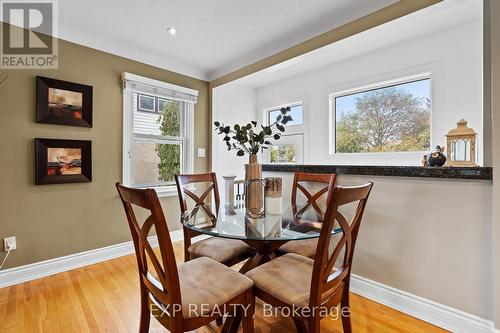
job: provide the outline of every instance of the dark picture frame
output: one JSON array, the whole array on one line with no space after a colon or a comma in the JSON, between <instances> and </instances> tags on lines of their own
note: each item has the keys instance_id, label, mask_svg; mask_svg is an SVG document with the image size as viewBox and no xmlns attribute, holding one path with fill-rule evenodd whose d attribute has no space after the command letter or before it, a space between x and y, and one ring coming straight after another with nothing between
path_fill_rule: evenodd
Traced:
<instances>
[{"instance_id":1,"label":"dark picture frame","mask_svg":"<svg viewBox=\"0 0 500 333\"><path fill-rule=\"evenodd\" d=\"M75 140L35 138L35 185L52 184L69 183L92 182L92 152L91 141L85 140ZM58 153L67 151L70 156L54 156Z\"/></svg>"},{"instance_id":2,"label":"dark picture frame","mask_svg":"<svg viewBox=\"0 0 500 333\"><path fill-rule=\"evenodd\" d=\"M38 76L36 78L36 123L43 123L87 127L92 127L93 95L93 87L86 85Z\"/></svg>"}]
</instances>

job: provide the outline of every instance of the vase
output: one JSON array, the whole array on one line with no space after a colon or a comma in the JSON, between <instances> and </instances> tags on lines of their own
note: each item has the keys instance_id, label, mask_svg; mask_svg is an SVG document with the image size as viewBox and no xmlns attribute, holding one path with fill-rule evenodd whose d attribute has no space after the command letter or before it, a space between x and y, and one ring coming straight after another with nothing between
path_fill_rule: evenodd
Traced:
<instances>
[{"instance_id":1,"label":"vase","mask_svg":"<svg viewBox=\"0 0 500 333\"><path fill-rule=\"evenodd\" d=\"M264 183L262 179L262 166L257 163L257 155L251 154L249 157L249 163L245 165L245 201L246 213L248 217L253 218L258 218L263 217L265 213L264 200Z\"/></svg>"}]
</instances>

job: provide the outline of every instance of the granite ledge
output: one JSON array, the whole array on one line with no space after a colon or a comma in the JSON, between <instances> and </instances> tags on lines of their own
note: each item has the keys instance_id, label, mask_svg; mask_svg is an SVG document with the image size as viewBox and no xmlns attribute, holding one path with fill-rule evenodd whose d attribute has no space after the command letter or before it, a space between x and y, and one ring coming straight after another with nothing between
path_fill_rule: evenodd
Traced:
<instances>
[{"instance_id":1,"label":"granite ledge","mask_svg":"<svg viewBox=\"0 0 500 333\"><path fill-rule=\"evenodd\" d=\"M342 165L308 165L286 164L263 164L262 169L268 172L295 172L318 173L334 173L340 175L362 175L392 177L416 177L431 178L456 179L492 180L492 167L433 167L411 166L376 166Z\"/></svg>"}]
</instances>

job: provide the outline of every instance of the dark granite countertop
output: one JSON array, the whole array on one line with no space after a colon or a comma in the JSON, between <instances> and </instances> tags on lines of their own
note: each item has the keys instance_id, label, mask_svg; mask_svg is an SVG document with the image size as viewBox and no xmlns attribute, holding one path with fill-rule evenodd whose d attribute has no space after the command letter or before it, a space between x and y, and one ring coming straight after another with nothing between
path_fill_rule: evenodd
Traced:
<instances>
[{"instance_id":1,"label":"dark granite countertop","mask_svg":"<svg viewBox=\"0 0 500 333\"><path fill-rule=\"evenodd\" d=\"M365 166L343 165L307 165L285 164L263 164L263 171L272 172L297 172L320 173L334 173L340 175L364 175L394 177L423 177L432 178L461 179L492 180L492 167L432 167L410 166Z\"/></svg>"}]
</instances>

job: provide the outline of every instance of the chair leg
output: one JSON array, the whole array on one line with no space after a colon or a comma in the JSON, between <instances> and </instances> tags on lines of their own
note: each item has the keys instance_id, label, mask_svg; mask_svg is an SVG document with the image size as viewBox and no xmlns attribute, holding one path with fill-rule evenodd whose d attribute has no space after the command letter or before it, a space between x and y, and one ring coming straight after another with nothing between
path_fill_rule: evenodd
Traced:
<instances>
[{"instance_id":1,"label":"chair leg","mask_svg":"<svg viewBox=\"0 0 500 333\"><path fill-rule=\"evenodd\" d=\"M307 328L303 320L299 318L293 317L293 320L296 327L298 333L307 333Z\"/></svg>"},{"instance_id":2,"label":"chair leg","mask_svg":"<svg viewBox=\"0 0 500 333\"><path fill-rule=\"evenodd\" d=\"M145 333L149 332L151 314L150 312L148 298L147 294L144 290L142 293L141 291L141 306L140 321L140 325L139 332L141 333Z\"/></svg>"},{"instance_id":3,"label":"chair leg","mask_svg":"<svg viewBox=\"0 0 500 333\"><path fill-rule=\"evenodd\" d=\"M317 316L311 317L308 321L308 333L320 333L320 322L321 318L319 315L315 315Z\"/></svg>"},{"instance_id":4,"label":"chair leg","mask_svg":"<svg viewBox=\"0 0 500 333\"><path fill-rule=\"evenodd\" d=\"M344 290L341 301L340 313L341 313L342 324L344 333L350 333L352 332L351 319L351 315L349 297L349 287L347 286ZM346 313L349 315L343 315L344 312L343 309L346 308L350 310Z\"/></svg>"},{"instance_id":5,"label":"chair leg","mask_svg":"<svg viewBox=\"0 0 500 333\"><path fill-rule=\"evenodd\" d=\"M188 249L191 244L191 240L189 232L184 226L183 228L183 233L184 241L183 239L184 245L184 262L188 262L191 259L190 256Z\"/></svg>"},{"instance_id":6,"label":"chair leg","mask_svg":"<svg viewBox=\"0 0 500 333\"><path fill-rule=\"evenodd\" d=\"M252 288L246 291L246 301L244 305L245 307L242 312L243 333L254 333L254 319L255 303L255 299Z\"/></svg>"}]
</instances>

